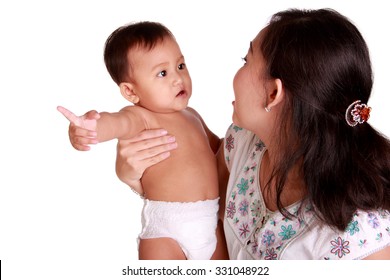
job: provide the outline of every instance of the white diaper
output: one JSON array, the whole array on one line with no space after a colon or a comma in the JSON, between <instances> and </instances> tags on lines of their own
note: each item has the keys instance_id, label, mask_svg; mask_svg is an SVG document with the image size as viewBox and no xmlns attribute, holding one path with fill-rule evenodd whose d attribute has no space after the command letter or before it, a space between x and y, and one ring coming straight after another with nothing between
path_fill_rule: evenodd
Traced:
<instances>
[{"instance_id":1,"label":"white diaper","mask_svg":"<svg viewBox=\"0 0 390 280\"><path fill-rule=\"evenodd\" d=\"M215 250L217 241L216 237L217 217L219 206L218 202L219 198L218 199L193 202L174 202L156 201L145 199L142 214L142 231L139 237L140 239L159 238L167 237L176 240L186 256L188 260L206 260L210 259Z\"/></svg>"}]
</instances>

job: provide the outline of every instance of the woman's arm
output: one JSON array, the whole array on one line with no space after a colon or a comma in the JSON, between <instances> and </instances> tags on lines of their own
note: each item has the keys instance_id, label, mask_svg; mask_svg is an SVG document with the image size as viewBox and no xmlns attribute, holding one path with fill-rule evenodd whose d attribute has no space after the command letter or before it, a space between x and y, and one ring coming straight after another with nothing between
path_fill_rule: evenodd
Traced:
<instances>
[{"instance_id":1,"label":"woman's arm","mask_svg":"<svg viewBox=\"0 0 390 280\"><path fill-rule=\"evenodd\" d=\"M387 246L387 247L377 252L372 254L365 258L363 259L366 260L390 260L390 246Z\"/></svg>"},{"instance_id":2,"label":"woman's arm","mask_svg":"<svg viewBox=\"0 0 390 280\"><path fill-rule=\"evenodd\" d=\"M219 193L220 199L219 203L220 207L219 212L219 219L223 221L224 217L225 209L226 194L229 177L230 174L226 165L225 159L224 156L224 142L222 139L220 146L216 155L218 168Z\"/></svg>"}]
</instances>

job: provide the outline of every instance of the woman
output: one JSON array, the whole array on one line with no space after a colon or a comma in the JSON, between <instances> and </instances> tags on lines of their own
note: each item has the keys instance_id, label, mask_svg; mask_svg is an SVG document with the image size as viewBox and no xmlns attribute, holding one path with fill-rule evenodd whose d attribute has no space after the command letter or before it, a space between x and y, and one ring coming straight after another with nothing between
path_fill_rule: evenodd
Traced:
<instances>
[{"instance_id":1,"label":"woman","mask_svg":"<svg viewBox=\"0 0 390 280\"><path fill-rule=\"evenodd\" d=\"M234 91L235 95L233 119L234 124L228 130L222 146L217 154L220 183L220 217L223 221L228 251L231 259L390 259L390 144L388 139L379 133L367 123L371 109L367 104L372 90L372 72L368 49L364 40L357 28L346 18L334 10L289 10L275 14L268 25L251 42L243 67L239 69L234 79ZM117 175L125 182L139 179L144 169L166 157L170 148L163 144L169 137L153 138L158 131L148 131L133 140L134 144L118 143Z\"/></svg>"}]
</instances>

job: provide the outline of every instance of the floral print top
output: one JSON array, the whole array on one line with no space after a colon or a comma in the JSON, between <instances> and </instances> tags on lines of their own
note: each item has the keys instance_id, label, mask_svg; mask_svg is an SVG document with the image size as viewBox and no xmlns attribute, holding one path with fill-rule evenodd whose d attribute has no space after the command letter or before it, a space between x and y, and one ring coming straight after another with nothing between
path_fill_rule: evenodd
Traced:
<instances>
[{"instance_id":1,"label":"floral print top","mask_svg":"<svg viewBox=\"0 0 390 280\"><path fill-rule=\"evenodd\" d=\"M340 260L355 259L361 259L390 245L390 211L375 211L369 212L357 211L345 232L338 231L321 222L314 214L313 207L307 202L298 202L286 208L289 212L297 214L300 206L301 210L297 218L286 218L279 211L271 212L266 207L260 189L258 174L262 157L266 149L264 145L253 133L232 124L227 131L224 144L225 162L230 172L230 176L227 190L224 223L224 228L230 259L265 259L269 260L278 259L336 259Z\"/></svg>"}]
</instances>

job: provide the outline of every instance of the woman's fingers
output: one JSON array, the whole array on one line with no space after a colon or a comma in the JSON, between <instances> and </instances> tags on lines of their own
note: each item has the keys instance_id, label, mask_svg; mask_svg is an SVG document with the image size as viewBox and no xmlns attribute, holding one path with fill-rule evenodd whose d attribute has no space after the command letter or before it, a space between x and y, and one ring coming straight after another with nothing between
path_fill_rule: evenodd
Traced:
<instances>
[{"instance_id":1,"label":"woman's fingers","mask_svg":"<svg viewBox=\"0 0 390 280\"><path fill-rule=\"evenodd\" d=\"M177 148L177 144L176 140L174 136L166 136L158 138L144 140L140 142L135 143L131 144L134 145L133 149L135 149L138 156L142 159L149 158L165 152L167 152Z\"/></svg>"},{"instance_id":2,"label":"woman's fingers","mask_svg":"<svg viewBox=\"0 0 390 280\"><path fill-rule=\"evenodd\" d=\"M117 158L116 167L118 176L124 180L130 179L133 180L141 178L145 169L164 160L170 156L170 151L177 148L176 138L170 135L166 135L159 130L154 130L147 133L142 133L142 135L137 135L138 141L135 142L134 138L127 140L118 141L117 150ZM165 136L161 136L162 133Z\"/></svg>"},{"instance_id":3,"label":"woman's fingers","mask_svg":"<svg viewBox=\"0 0 390 280\"><path fill-rule=\"evenodd\" d=\"M118 153L120 153L122 157L127 158L132 158L138 160L143 160L172 150L177 148L177 145L175 137L170 135L160 136L152 138L145 137L146 133L142 135L138 135L137 138L142 140L135 141L134 138L127 140L122 140L118 142ZM166 159L166 154L162 156Z\"/></svg>"},{"instance_id":4,"label":"woman's fingers","mask_svg":"<svg viewBox=\"0 0 390 280\"><path fill-rule=\"evenodd\" d=\"M125 141L118 141L118 154L123 158L127 159L128 164L132 166L136 166L140 165L147 166L140 169L144 169L165 159L170 156L170 151L177 148L177 144L174 137L166 136L167 137L153 139L143 140L142 142L128 143Z\"/></svg>"},{"instance_id":5,"label":"woman's fingers","mask_svg":"<svg viewBox=\"0 0 390 280\"><path fill-rule=\"evenodd\" d=\"M168 133L166 130L162 129L152 129L148 130L145 130L140 133L132 138L128 140L126 140L128 143L137 142L144 140L152 139L157 138L157 139L168 134Z\"/></svg>"}]
</instances>

